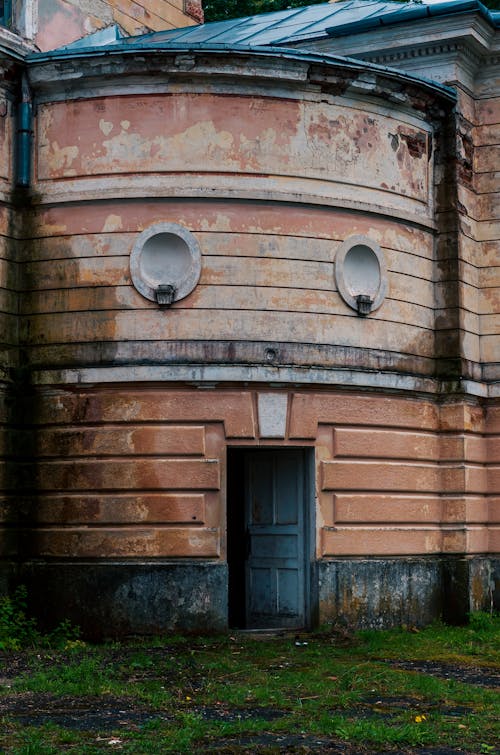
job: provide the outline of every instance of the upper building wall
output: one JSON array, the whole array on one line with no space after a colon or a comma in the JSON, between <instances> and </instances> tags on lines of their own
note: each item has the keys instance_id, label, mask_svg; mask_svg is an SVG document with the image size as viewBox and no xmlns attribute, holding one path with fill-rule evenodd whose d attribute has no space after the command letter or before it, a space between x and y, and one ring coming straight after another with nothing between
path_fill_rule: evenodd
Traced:
<instances>
[{"instance_id":1,"label":"upper building wall","mask_svg":"<svg viewBox=\"0 0 500 755\"><path fill-rule=\"evenodd\" d=\"M442 256L441 279L447 293L440 322L445 341L454 330L460 342L463 376L495 382L500 378L500 226L499 222L500 184L497 166L500 147L500 34L494 23L478 10L473 13L469 10L461 14L456 14L445 24L442 17L422 18L378 28L353 27L350 34L304 41L299 45L333 54L344 55L395 68L451 86L457 93L454 159L456 176L451 181L456 186L454 228L450 226L438 253Z\"/></svg>"},{"instance_id":2,"label":"upper building wall","mask_svg":"<svg viewBox=\"0 0 500 755\"><path fill-rule=\"evenodd\" d=\"M208 363L231 366L266 365L261 374L267 377L270 364L327 367L385 368L427 377L434 375L434 326L437 308L434 291L434 166L439 154L430 110L453 106L447 94L422 84L416 103L410 80L368 67L289 57L234 52L231 58L202 50L188 55L142 51L140 56L107 57L98 53L81 59L78 87L67 95L69 69L65 54L49 56L29 69L36 110L33 186L39 215L23 268L23 341L34 371L114 365ZM165 311L133 282L133 255L142 232L170 233L160 224L176 224L194 235L200 250L201 273L198 285ZM380 247L387 273L379 272L386 289L386 299L364 320L343 297L337 264L345 241ZM132 77L145 91L131 94L122 82ZM396 102L388 113L386 96L393 90Z\"/></svg>"},{"instance_id":3,"label":"upper building wall","mask_svg":"<svg viewBox=\"0 0 500 755\"><path fill-rule=\"evenodd\" d=\"M70 43L98 30L116 23L129 35L153 31L177 28L203 22L202 0L14 0L12 11L11 29L43 51L50 50Z\"/></svg>"}]
</instances>

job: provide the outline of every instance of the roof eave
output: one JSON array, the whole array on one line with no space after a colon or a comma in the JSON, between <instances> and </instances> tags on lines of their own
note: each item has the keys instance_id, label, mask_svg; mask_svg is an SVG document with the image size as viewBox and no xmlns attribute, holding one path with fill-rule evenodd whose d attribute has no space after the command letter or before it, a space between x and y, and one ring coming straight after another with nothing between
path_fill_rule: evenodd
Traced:
<instances>
[{"instance_id":1,"label":"roof eave","mask_svg":"<svg viewBox=\"0 0 500 755\"><path fill-rule=\"evenodd\" d=\"M407 7L392 13L334 27L329 27L325 29L327 37L336 37L378 30L386 27L418 20L422 21L434 18L462 14L473 14L477 13L495 29L499 28L496 18L497 14L493 14L478 0L460 0L453 3L446 2L431 6L427 5L416 5L411 8Z\"/></svg>"},{"instance_id":2,"label":"roof eave","mask_svg":"<svg viewBox=\"0 0 500 755\"><path fill-rule=\"evenodd\" d=\"M275 57L318 64L339 66L348 70L376 73L430 90L442 98L451 102L456 102L456 93L450 87L392 68L352 58L308 51L303 51L293 48L267 46L263 47L240 45L214 44L176 44L166 43L127 45L118 43L113 46L72 50L62 48L49 52L30 54L27 59L29 65L34 66L45 63L68 60L88 59L101 57L126 56L165 53L173 55L191 53L239 55L249 55L257 57Z\"/></svg>"}]
</instances>

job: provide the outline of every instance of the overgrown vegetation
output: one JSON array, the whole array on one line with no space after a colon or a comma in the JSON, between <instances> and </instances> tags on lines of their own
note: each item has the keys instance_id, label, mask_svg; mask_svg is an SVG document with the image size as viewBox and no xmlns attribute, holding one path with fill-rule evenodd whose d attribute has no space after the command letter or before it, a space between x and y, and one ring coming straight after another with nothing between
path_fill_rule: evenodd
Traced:
<instances>
[{"instance_id":1,"label":"overgrown vegetation","mask_svg":"<svg viewBox=\"0 0 500 755\"><path fill-rule=\"evenodd\" d=\"M96 646L70 641L63 650L42 644L24 651L2 651L0 675L0 751L14 755L109 752L115 749L131 755L146 753L326 753L334 742L350 755L393 750L418 753L419 748L440 745L476 755L494 753L499 737L500 706L494 685L500 674L500 618L474 614L470 626L458 628L437 625L419 631L413 628L387 631L366 631L347 636L330 628L309 635L260 638L244 634L214 638L181 637Z\"/></svg>"},{"instance_id":2,"label":"overgrown vegetation","mask_svg":"<svg viewBox=\"0 0 500 755\"><path fill-rule=\"evenodd\" d=\"M19 650L30 647L42 647L65 648L70 643L78 642L79 629L66 620L51 632L47 634L43 634L38 630L36 620L27 615L27 591L24 585L19 585L11 596L4 596L0 598L0 650Z\"/></svg>"}]
</instances>

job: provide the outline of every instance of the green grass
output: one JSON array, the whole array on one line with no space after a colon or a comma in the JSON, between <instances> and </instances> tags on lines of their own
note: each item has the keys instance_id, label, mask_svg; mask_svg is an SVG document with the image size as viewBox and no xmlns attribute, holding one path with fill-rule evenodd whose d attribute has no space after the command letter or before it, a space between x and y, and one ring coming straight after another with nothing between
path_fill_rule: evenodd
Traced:
<instances>
[{"instance_id":1,"label":"green grass","mask_svg":"<svg viewBox=\"0 0 500 755\"><path fill-rule=\"evenodd\" d=\"M359 638L368 651L375 655L383 653L386 658L395 658L404 653L410 653L413 659L428 659L430 651L434 660L471 663L476 657L484 664L492 664L499 663L499 636L498 617L483 613L478 613L471 616L470 624L465 627L452 627L441 624L434 625L420 632L414 629L408 630L403 629L387 631L364 631L359 633Z\"/></svg>"},{"instance_id":2,"label":"green grass","mask_svg":"<svg viewBox=\"0 0 500 755\"><path fill-rule=\"evenodd\" d=\"M327 630L304 638L306 645L296 645L293 637L261 639L246 635L212 638L167 638L121 645L99 646L71 643L61 650L34 648L15 654L20 672L5 682L10 653L4 653L4 668L0 670L0 704L8 699L30 700L30 704L58 714L53 722L19 722L14 715L5 715L0 722L0 751L20 755L70 752L88 754L117 751L134 755L143 753L244 752L280 752L277 737L295 737L286 752L314 752L313 742L320 739L348 742L356 753L356 745L386 750L410 747L446 746L481 755L493 754L499 735L500 708L497 691L456 679L446 679L392 666L390 661L433 660L466 668L499 667L500 619L483 615L474 617L468 627L456 628L437 625L421 630L364 631L348 639ZM94 727L76 729L58 717L73 705L98 712L101 708L115 711L110 724L100 720ZM258 736L260 745L251 742Z\"/></svg>"}]
</instances>

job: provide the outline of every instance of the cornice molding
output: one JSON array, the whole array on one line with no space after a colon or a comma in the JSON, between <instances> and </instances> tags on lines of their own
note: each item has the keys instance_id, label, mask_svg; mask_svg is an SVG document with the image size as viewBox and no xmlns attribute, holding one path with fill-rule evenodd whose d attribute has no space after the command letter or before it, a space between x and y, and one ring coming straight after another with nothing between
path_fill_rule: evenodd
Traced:
<instances>
[{"instance_id":1,"label":"cornice molding","mask_svg":"<svg viewBox=\"0 0 500 755\"><path fill-rule=\"evenodd\" d=\"M34 46L24 38L4 27L0 26L0 53L2 56L9 57L14 60L24 60L28 54L35 52Z\"/></svg>"},{"instance_id":2,"label":"cornice molding","mask_svg":"<svg viewBox=\"0 0 500 755\"><path fill-rule=\"evenodd\" d=\"M38 102L55 98L60 94L66 99L79 98L85 89L91 89L95 95L103 86L108 92L114 77L116 86L126 74L128 91L132 93L131 85L137 84L149 92L156 82L175 80L179 84L204 80L212 88L217 80L222 83L231 80L232 88L244 82L247 89L261 85L276 94L279 88L303 93L308 89L338 96L346 93L350 96L372 97L386 102L389 97L395 106L412 110L440 111L454 103L454 93L442 85L420 79L410 73L392 70L363 61L334 56L324 56L309 52L270 49L234 48L230 50L204 46L199 49L138 47L131 47L126 49L79 51L73 54L62 52L30 56L28 60L30 82ZM418 98L413 97L417 86L419 90Z\"/></svg>"},{"instance_id":3,"label":"cornice molding","mask_svg":"<svg viewBox=\"0 0 500 755\"><path fill-rule=\"evenodd\" d=\"M213 387L227 383L262 384L274 387L291 386L297 388L310 387L358 389L441 396L459 395L476 399L494 399L499 397L498 383L488 383L463 379L446 381L437 379L385 372L373 372L351 369L335 369L290 367L234 365L153 365L131 367L123 366L80 368L56 370L33 370L32 383L37 386L86 385L154 382L160 384L177 383L199 387Z\"/></svg>"},{"instance_id":4,"label":"cornice molding","mask_svg":"<svg viewBox=\"0 0 500 755\"><path fill-rule=\"evenodd\" d=\"M418 58L434 58L437 56L447 56L454 55L468 61L476 68L485 63L485 57L478 54L463 42L444 42L442 43L435 43L423 46L416 47L402 47L395 50L364 54L363 59L382 65L387 65L395 62L408 61ZM494 56L500 60L500 55Z\"/></svg>"}]
</instances>

